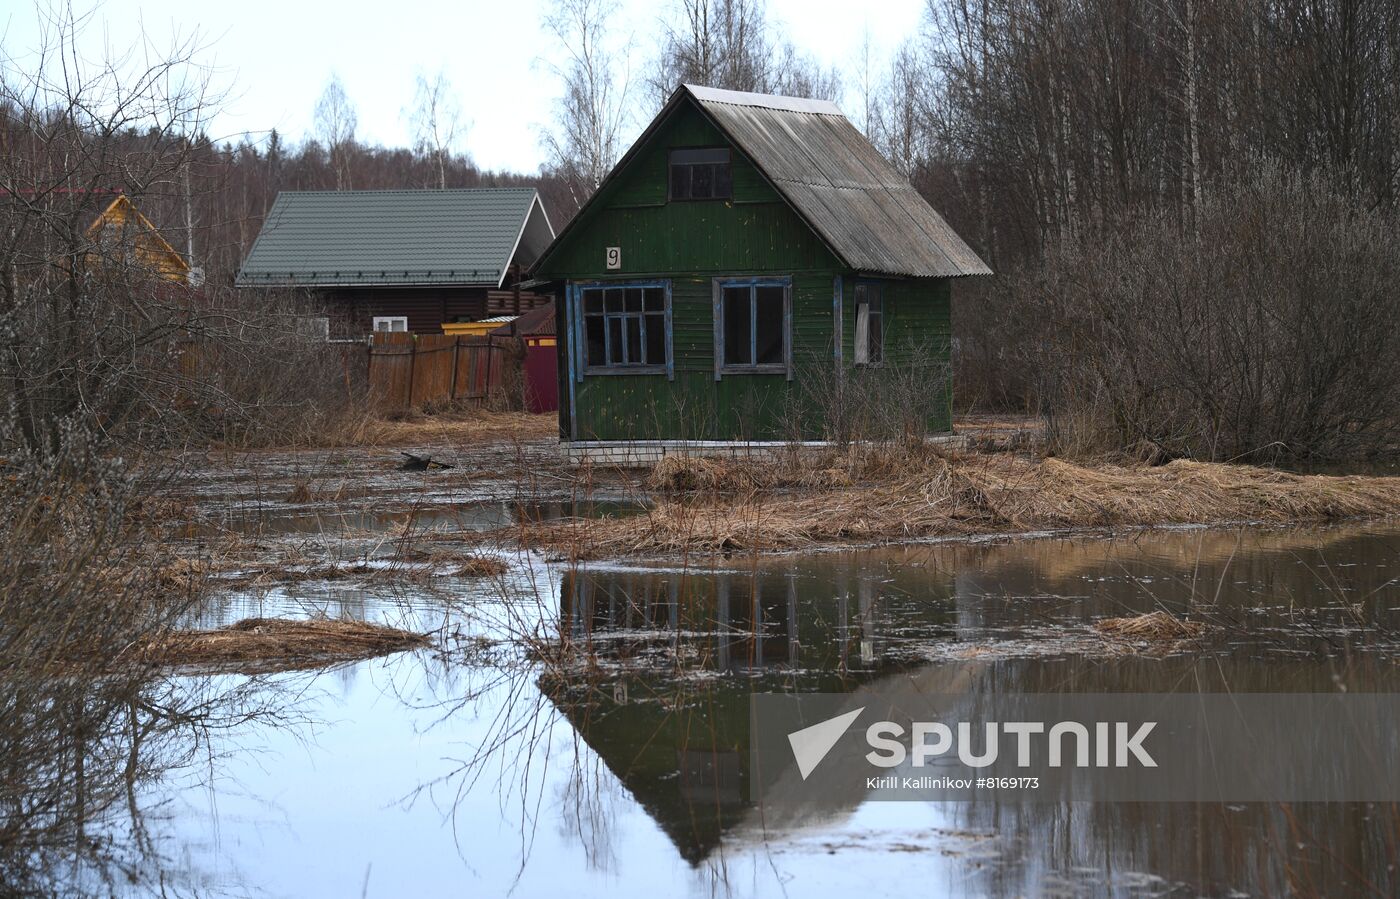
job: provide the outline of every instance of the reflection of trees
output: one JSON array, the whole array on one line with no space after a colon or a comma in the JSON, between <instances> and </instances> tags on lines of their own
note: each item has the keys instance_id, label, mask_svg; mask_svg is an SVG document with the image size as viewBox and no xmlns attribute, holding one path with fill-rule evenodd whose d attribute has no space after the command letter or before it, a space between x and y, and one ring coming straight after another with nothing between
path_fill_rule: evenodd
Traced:
<instances>
[{"instance_id":1,"label":"reflection of trees","mask_svg":"<svg viewBox=\"0 0 1400 899\"><path fill-rule=\"evenodd\" d=\"M1368 804L1231 805L1122 803L1118 804L1002 805L975 803L960 808L960 824L969 829L994 830L1015 849L1015 857L985 870L979 891L989 895L1030 895L1041 891L1047 882L1060 883L1065 894L1130 894L1134 885L1154 895L1169 893L1169 886L1189 885L1191 895L1395 896L1398 888L1394 836L1400 819L1392 807ZM1149 882L1149 872L1162 880Z\"/></svg>"},{"instance_id":2,"label":"reflection of trees","mask_svg":"<svg viewBox=\"0 0 1400 899\"><path fill-rule=\"evenodd\" d=\"M1016 855L988 871L992 895L1034 894L1045 875L1074 884L1068 892L1105 893L1111 877L1119 889L1145 871L1210 895L1238 892L1250 895L1397 895L1396 833L1400 831L1400 813L1393 805L1360 803L1237 804L1175 803L1117 803L1017 804L971 803L958 806L960 824L972 830L995 830L1016 849ZM1390 661L1367 656L1298 658L1288 664L1262 663L1258 656L1229 657L1180 654L1164 658L1127 657L1074 664L1036 659L1005 661L981 671L971 689L984 696L996 693L1221 692L1389 692L1400 686L1400 673Z\"/></svg>"},{"instance_id":3,"label":"reflection of trees","mask_svg":"<svg viewBox=\"0 0 1400 899\"><path fill-rule=\"evenodd\" d=\"M559 632L561 646L560 663L567 666L759 674L784 672L871 673L899 664L888 656L885 632L900 625L881 601L881 581L872 573L843 574L831 581L816 580L779 567L742 572L719 572L703 576L688 571L570 571L562 577ZM921 625L937 627L942 613L934 607L921 615Z\"/></svg>"},{"instance_id":4,"label":"reflection of trees","mask_svg":"<svg viewBox=\"0 0 1400 899\"><path fill-rule=\"evenodd\" d=\"M214 761L216 735L254 721L287 723L294 711L261 681L244 679L239 685L214 677L129 679L111 676L87 681L28 682L17 691L12 680L0 687L4 712L0 735L0 891L10 894L68 894L73 892L135 890L160 885L179 894L188 871L172 877L150 824L154 809L143 807L143 795L173 770Z\"/></svg>"},{"instance_id":5,"label":"reflection of trees","mask_svg":"<svg viewBox=\"0 0 1400 899\"><path fill-rule=\"evenodd\" d=\"M576 738L566 778L556 799L561 811L560 832L575 839L583 848L589 866L597 870L614 871L618 860L614 836L618 804L624 800L622 786L592 754Z\"/></svg>"}]
</instances>

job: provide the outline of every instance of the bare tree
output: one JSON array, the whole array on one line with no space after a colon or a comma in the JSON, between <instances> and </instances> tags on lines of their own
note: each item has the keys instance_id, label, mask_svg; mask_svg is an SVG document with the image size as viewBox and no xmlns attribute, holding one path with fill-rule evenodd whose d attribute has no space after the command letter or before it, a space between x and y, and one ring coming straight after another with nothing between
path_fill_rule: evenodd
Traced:
<instances>
[{"instance_id":1,"label":"bare tree","mask_svg":"<svg viewBox=\"0 0 1400 899\"><path fill-rule=\"evenodd\" d=\"M854 61L856 78L856 88L859 94L860 128L868 137L872 134L876 116L875 108L878 101L876 95L878 74L875 69L872 57L875 51L868 22L863 30L861 44L856 52Z\"/></svg>"},{"instance_id":2,"label":"bare tree","mask_svg":"<svg viewBox=\"0 0 1400 899\"><path fill-rule=\"evenodd\" d=\"M1400 308L1393 286L1400 273L1394 214L1357 208L1345 190L1321 176L1291 175L1276 164L1236 184L1204 192L1192 234L1182 235L1172 206L1140 218L1109 235L1057 246L1043 265L1017 272L1004 282L1022 315L1044 323L1044 335L1022 365L1046 379L1041 391L1051 414L1052 435L1063 450L1136 451L1156 462L1181 456L1219 460L1342 459L1387 452L1400 434Z\"/></svg>"},{"instance_id":3,"label":"bare tree","mask_svg":"<svg viewBox=\"0 0 1400 899\"><path fill-rule=\"evenodd\" d=\"M198 34L177 38L167 52L89 61L76 51L81 33L92 21L66 7L40 8L41 42L23 66L7 56L0 67L0 262L4 343L0 347L0 379L19 435L28 447L57 447L64 431L79 419L103 431L113 429L137 410L171 410L173 344L195 315L185 294L137 227L98 228L97 217L118 198L165 197L178 204L196 136L219 99L210 71L196 63L202 47Z\"/></svg>"},{"instance_id":4,"label":"bare tree","mask_svg":"<svg viewBox=\"0 0 1400 899\"><path fill-rule=\"evenodd\" d=\"M171 254L128 217L126 228L97 217L108 208L150 198L178 208L203 125L218 100L197 33L178 37L164 50L143 38L130 55L93 59L78 51L95 18L58 5L38 7L39 45L23 57L0 56L0 273L0 446L7 475L0 479L0 704L0 891L8 895L56 895L73 891L82 880L155 888L138 857L145 848L134 798L166 759L189 757L203 713L142 659L142 648L189 621L205 582L189 564L172 580L166 567L177 564L158 518L169 467L141 450L144 425L189 412L178 363L180 338L200 325L194 297L171 270ZM95 823L129 803L134 847L117 830L94 840Z\"/></svg>"},{"instance_id":5,"label":"bare tree","mask_svg":"<svg viewBox=\"0 0 1400 899\"><path fill-rule=\"evenodd\" d=\"M611 36L609 28L617 20L618 6L611 0L555 0L545 23L546 31L557 41L558 61L549 64L563 82L563 95L556 101L555 128L542 134L549 167L566 179L576 203L581 204L597 189L621 154L624 133L632 117L628 101L630 86L630 41L620 42Z\"/></svg>"},{"instance_id":6,"label":"bare tree","mask_svg":"<svg viewBox=\"0 0 1400 899\"><path fill-rule=\"evenodd\" d=\"M923 71L920 58L912 45L906 41L895 53L885 81L874 91L867 102L869 119L867 135L905 177L912 176L917 165L929 158L929 149L924 142L936 131L928 127L927 118L931 114L928 106L931 94L936 97L936 85Z\"/></svg>"},{"instance_id":7,"label":"bare tree","mask_svg":"<svg viewBox=\"0 0 1400 899\"><path fill-rule=\"evenodd\" d=\"M333 73L315 106L314 119L317 134L325 143L336 179L336 190L345 190L351 187L350 172L348 156L354 142L358 121L357 113L353 104L350 100L338 75Z\"/></svg>"},{"instance_id":8,"label":"bare tree","mask_svg":"<svg viewBox=\"0 0 1400 899\"><path fill-rule=\"evenodd\" d=\"M416 77L414 106L409 118L413 132L415 152L429 160L435 170L437 188L446 189L448 163L466 129L462 122L461 111L451 84L444 71L440 71L430 80L421 73Z\"/></svg>"},{"instance_id":9,"label":"bare tree","mask_svg":"<svg viewBox=\"0 0 1400 899\"><path fill-rule=\"evenodd\" d=\"M836 69L824 69L787 40L777 38L762 0L676 0L671 15L661 21L662 37L649 81L650 94L658 108L682 82L732 90L839 99L841 87Z\"/></svg>"}]
</instances>

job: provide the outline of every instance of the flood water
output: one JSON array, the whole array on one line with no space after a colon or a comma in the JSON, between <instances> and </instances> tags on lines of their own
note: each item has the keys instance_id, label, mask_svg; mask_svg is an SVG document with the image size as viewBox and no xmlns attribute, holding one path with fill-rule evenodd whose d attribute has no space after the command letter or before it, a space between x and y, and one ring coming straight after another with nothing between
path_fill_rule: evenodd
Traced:
<instances>
[{"instance_id":1,"label":"flood water","mask_svg":"<svg viewBox=\"0 0 1400 899\"><path fill-rule=\"evenodd\" d=\"M320 672L280 674L256 682L287 700L289 714L233 725L160 771L102 829L119 844L138 820L146 837L128 857L134 872L114 891L287 896L643 896L1396 895L1400 811L1372 805L1027 804L864 802L819 820L768 820L748 790L748 698L755 691L874 691L911 682L936 692L1395 692L1400 685L1400 528L1373 527L1154 531L1114 538L1008 540L751 559L731 558L688 568L605 565L572 569L520 557L507 585L468 580L423 594L314 583L225 597L207 612L210 626L250 615L325 612L438 631L441 647ZM1094 620L1158 609L1211 622L1200 644L1126 648L1109 644L1089 627Z\"/></svg>"}]
</instances>

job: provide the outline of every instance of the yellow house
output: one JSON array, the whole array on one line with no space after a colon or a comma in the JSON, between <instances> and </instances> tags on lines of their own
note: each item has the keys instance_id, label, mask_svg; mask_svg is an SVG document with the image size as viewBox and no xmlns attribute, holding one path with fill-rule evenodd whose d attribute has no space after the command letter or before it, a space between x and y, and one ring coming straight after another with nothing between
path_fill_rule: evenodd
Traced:
<instances>
[{"instance_id":1,"label":"yellow house","mask_svg":"<svg viewBox=\"0 0 1400 899\"><path fill-rule=\"evenodd\" d=\"M86 231L87 238L107 252L112 252L112 248L126 248L135 263L172 282L193 283L191 265L160 234L158 229L142 214L126 194L119 194L94 219Z\"/></svg>"}]
</instances>

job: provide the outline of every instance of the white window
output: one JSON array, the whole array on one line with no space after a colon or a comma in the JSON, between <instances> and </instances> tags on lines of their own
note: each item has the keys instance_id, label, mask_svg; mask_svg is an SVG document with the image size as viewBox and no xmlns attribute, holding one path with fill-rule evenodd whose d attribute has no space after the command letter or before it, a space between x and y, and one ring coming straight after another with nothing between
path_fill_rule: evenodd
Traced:
<instances>
[{"instance_id":1,"label":"white window","mask_svg":"<svg viewBox=\"0 0 1400 899\"><path fill-rule=\"evenodd\" d=\"M407 332L407 320L406 316L375 316L373 319L373 330L376 332Z\"/></svg>"}]
</instances>

